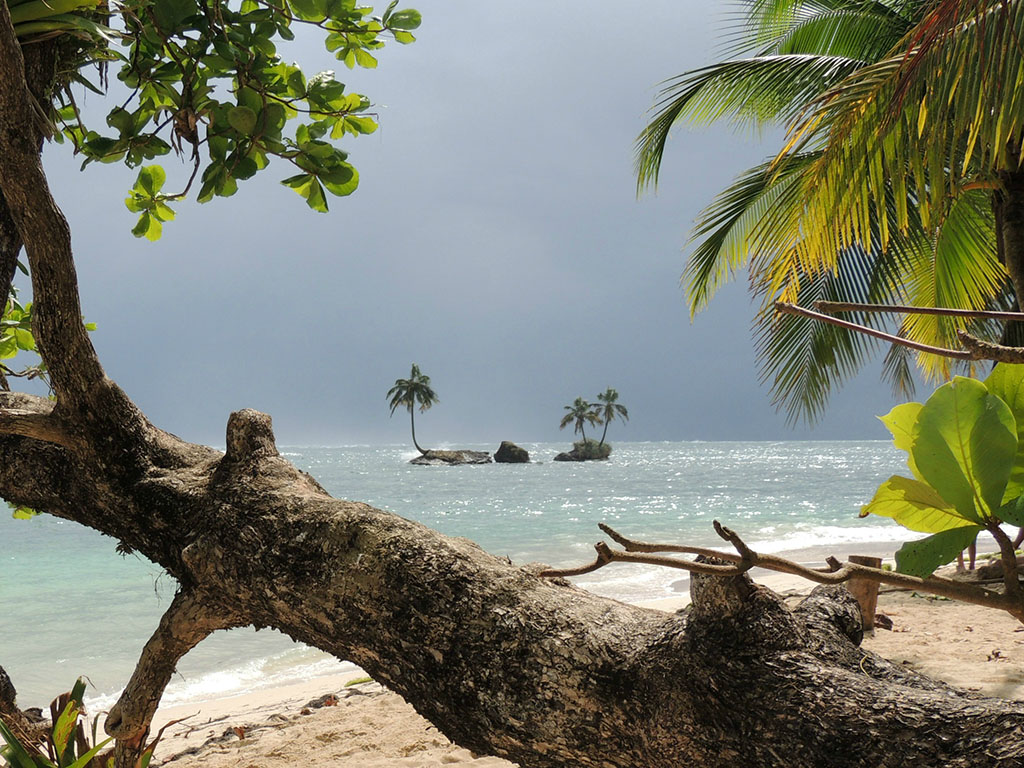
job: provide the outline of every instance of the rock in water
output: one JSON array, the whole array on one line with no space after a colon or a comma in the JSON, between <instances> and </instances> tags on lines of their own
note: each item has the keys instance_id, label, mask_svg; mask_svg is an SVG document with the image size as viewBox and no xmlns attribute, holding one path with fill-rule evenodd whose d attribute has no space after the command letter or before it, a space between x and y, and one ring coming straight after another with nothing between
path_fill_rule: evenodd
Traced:
<instances>
[{"instance_id":1,"label":"rock in water","mask_svg":"<svg viewBox=\"0 0 1024 768\"><path fill-rule=\"evenodd\" d=\"M459 450L428 450L426 453L411 460L410 464L431 466L444 465L473 464L480 464L491 463L491 455L485 451Z\"/></svg>"},{"instance_id":2,"label":"rock in water","mask_svg":"<svg viewBox=\"0 0 1024 768\"><path fill-rule=\"evenodd\" d=\"M509 441L502 441L498 450L493 457L494 461L500 463L528 463L530 460L528 452L524 449Z\"/></svg>"}]
</instances>

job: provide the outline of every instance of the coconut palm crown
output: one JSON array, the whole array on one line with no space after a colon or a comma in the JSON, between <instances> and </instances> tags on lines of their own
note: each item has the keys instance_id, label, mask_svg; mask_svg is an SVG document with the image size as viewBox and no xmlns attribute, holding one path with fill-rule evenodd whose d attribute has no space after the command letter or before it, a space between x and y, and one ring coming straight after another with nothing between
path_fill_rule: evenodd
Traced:
<instances>
[{"instance_id":1,"label":"coconut palm crown","mask_svg":"<svg viewBox=\"0 0 1024 768\"><path fill-rule=\"evenodd\" d=\"M617 417L624 421L628 421L628 412L625 406L617 402L619 395L615 388L608 387L605 392L596 395L601 404L594 404L595 411L599 416L604 425L604 429L598 446L603 446L607 432L609 423Z\"/></svg>"},{"instance_id":2,"label":"coconut palm crown","mask_svg":"<svg viewBox=\"0 0 1024 768\"><path fill-rule=\"evenodd\" d=\"M397 379L393 387L388 391L387 396L390 400L390 411L391 415L401 406L407 408L410 414L412 437L414 445L421 454L426 454L425 450L420 447L416 439L414 417L414 408L418 403L420 412L424 412L439 401L436 394L430 385L430 378L422 373L418 365L414 363L411 368L409 379Z\"/></svg>"},{"instance_id":3,"label":"coconut palm crown","mask_svg":"<svg viewBox=\"0 0 1024 768\"><path fill-rule=\"evenodd\" d=\"M574 424L574 433L579 432L585 442L586 438L584 430L585 422L594 425L601 425L601 419L593 404L589 403L581 397L577 397L573 403L563 407L567 412L563 417L558 428L563 429L570 424Z\"/></svg>"},{"instance_id":4,"label":"coconut palm crown","mask_svg":"<svg viewBox=\"0 0 1024 768\"><path fill-rule=\"evenodd\" d=\"M702 212L694 232L694 245L682 278L692 314L704 308L719 288L740 270L749 269L751 289L761 306L756 324L758 355L776 401L793 418L815 419L822 413L830 390L855 374L878 347L875 341L853 331L775 313L776 300L808 306L819 300L974 309L1007 309L1018 296L1004 266L993 206L1012 186L999 175L1004 168L1018 172L1023 100L1014 86L1022 55L1017 41L1024 30L1024 2L993 0L744 0L731 58L668 81L636 146L638 189L656 186L669 130L681 121L707 123L725 118L739 124L791 127L781 153L743 174ZM957 333L968 320L911 314L894 330L916 341L940 347L957 346ZM884 362L884 375L898 392L912 390L911 357L903 347L891 347ZM929 378L943 379L952 372L946 359L922 353L915 360ZM885 327L889 320L858 312L843 316L860 325ZM970 331L990 336L993 329L974 327Z\"/></svg>"}]
</instances>

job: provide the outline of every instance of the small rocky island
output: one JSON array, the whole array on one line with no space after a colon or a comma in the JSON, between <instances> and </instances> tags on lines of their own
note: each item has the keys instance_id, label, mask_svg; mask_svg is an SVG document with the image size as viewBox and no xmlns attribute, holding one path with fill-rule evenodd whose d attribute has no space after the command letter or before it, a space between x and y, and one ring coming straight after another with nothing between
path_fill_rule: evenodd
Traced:
<instances>
[{"instance_id":1,"label":"small rocky island","mask_svg":"<svg viewBox=\"0 0 1024 768\"><path fill-rule=\"evenodd\" d=\"M412 459L409 464L428 466L474 464L483 464L492 463L491 455L485 451L461 450L427 450L419 456Z\"/></svg>"},{"instance_id":2,"label":"small rocky island","mask_svg":"<svg viewBox=\"0 0 1024 768\"><path fill-rule=\"evenodd\" d=\"M526 450L515 444L509 441L502 441L498 450L494 455L494 461L498 463L529 463L530 459L529 454Z\"/></svg>"},{"instance_id":3,"label":"small rocky island","mask_svg":"<svg viewBox=\"0 0 1024 768\"><path fill-rule=\"evenodd\" d=\"M568 452L563 452L556 455L553 460L556 461L574 461L578 462L596 460L607 460L611 452L611 443L600 443L590 439L580 441L574 442L572 450Z\"/></svg>"}]
</instances>

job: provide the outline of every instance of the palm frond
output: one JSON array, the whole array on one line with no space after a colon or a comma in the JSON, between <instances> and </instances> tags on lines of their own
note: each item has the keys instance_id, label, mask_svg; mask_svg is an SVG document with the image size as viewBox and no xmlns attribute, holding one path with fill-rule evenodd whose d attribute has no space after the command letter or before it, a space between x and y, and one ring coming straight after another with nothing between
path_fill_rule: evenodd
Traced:
<instances>
[{"instance_id":1,"label":"palm frond","mask_svg":"<svg viewBox=\"0 0 1024 768\"><path fill-rule=\"evenodd\" d=\"M637 139L634 152L638 191L656 187L667 140L673 126L679 121L706 124L725 118L739 124L781 123L790 120L802 111L806 103L862 66L862 62L837 56L776 55L718 63L671 79L660 92L652 111L653 117Z\"/></svg>"},{"instance_id":2,"label":"palm frond","mask_svg":"<svg viewBox=\"0 0 1024 768\"><path fill-rule=\"evenodd\" d=\"M736 272L745 267L753 249L758 249L753 233L766 215L786 197L786 189L798 181L801 173L816 158L816 152L787 158L785 166L774 168L766 163L746 172L720 194L699 216L692 239L699 242L689 257L681 278L692 316L704 308L719 290Z\"/></svg>"}]
</instances>

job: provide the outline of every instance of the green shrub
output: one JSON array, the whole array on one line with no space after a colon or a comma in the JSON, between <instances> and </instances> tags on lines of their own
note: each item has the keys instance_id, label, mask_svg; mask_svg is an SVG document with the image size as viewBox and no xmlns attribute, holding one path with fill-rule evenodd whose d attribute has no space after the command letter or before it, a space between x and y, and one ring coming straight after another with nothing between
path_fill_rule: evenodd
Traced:
<instances>
[{"instance_id":1,"label":"green shrub","mask_svg":"<svg viewBox=\"0 0 1024 768\"><path fill-rule=\"evenodd\" d=\"M610 443L601 444L595 440L588 438L584 440L574 442L573 447L573 451L578 455L585 459L591 460L596 459L607 459L610 455L612 448Z\"/></svg>"}]
</instances>

